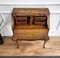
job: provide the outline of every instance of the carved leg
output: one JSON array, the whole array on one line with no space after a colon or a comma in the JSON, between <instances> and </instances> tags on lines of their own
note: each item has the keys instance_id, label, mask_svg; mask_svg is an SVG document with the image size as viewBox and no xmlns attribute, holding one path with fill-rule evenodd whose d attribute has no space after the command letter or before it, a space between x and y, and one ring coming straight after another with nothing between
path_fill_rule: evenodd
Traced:
<instances>
[{"instance_id":1,"label":"carved leg","mask_svg":"<svg viewBox=\"0 0 60 58\"><path fill-rule=\"evenodd\" d=\"M11 37L11 38L14 42L13 37Z\"/></svg>"},{"instance_id":2,"label":"carved leg","mask_svg":"<svg viewBox=\"0 0 60 58\"><path fill-rule=\"evenodd\" d=\"M45 40L43 44L43 48L45 48L46 40Z\"/></svg>"},{"instance_id":3,"label":"carved leg","mask_svg":"<svg viewBox=\"0 0 60 58\"><path fill-rule=\"evenodd\" d=\"M17 48L19 48L19 44L17 39L16 41L17 45Z\"/></svg>"}]
</instances>

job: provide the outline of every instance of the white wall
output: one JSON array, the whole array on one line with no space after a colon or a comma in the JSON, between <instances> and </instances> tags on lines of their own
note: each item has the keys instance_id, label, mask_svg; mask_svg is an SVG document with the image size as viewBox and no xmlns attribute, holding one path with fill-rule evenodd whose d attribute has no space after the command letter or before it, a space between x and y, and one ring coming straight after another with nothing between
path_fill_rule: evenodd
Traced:
<instances>
[{"instance_id":1,"label":"white wall","mask_svg":"<svg viewBox=\"0 0 60 58\"><path fill-rule=\"evenodd\" d=\"M52 4L59 3L60 5L60 0L7 0L3 1L5 0L0 0L0 4Z\"/></svg>"},{"instance_id":2,"label":"white wall","mask_svg":"<svg viewBox=\"0 0 60 58\"><path fill-rule=\"evenodd\" d=\"M12 26L11 21L12 23L11 18L11 14L9 13L0 13L0 20L3 19L4 20L1 26L0 27L1 30L0 31L3 36L12 36L13 34L12 30Z\"/></svg>"},{"instance_id":3,"label":"white wall","mask_svg":"<svg viewBox=\"0 0 60 58\"><path fill-rule=\"evenodd\" d=\"M38 0L32 0L32 1L30 0L28 1L28 0L25 0L25 2L24 2L24 0L19 0L20 2L16 1L16 0L7 0L4 3L3 0L0 1L0 14L2 14L2 16L4 20L8 21L7 20L11 20L11 13L13 8L17 7L17 8L45 8L46 7L46 8L49 8L50 11L50 30L49 30L49 36L60 36L60 25L56 31L56 28L60 19L60 0L57 0L57 1L56 0L49 0L49 1L48 0L42 0L41 2L40 0L38 1ZM12 36L13 35L12 29L11 29L11 21L10 21L10 23L6 25L6 26L2 29L1 33L2 33L2 35L4 35L4 36ZM0 20L1 20L1 15L0 15ZM34 2L34 3L31 3ZM27 2L29 2L27 3ZM30 3L28 4L28 3ZM14 1L15 1L15 2ZM26 2L26 3L25 2Z\"/></svg>"}]
</instances>

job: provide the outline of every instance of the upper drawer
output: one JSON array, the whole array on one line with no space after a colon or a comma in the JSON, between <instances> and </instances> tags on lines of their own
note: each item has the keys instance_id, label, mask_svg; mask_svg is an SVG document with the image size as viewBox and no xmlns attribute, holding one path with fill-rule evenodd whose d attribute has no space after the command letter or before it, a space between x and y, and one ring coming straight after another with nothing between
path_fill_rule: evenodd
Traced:
<instances>
[{"instance_id":1,"label":"upper drawer","mask_svg":"<svg viewBox=\"0 0 60 58\"><path fill-rule=\"evenodd\" d=\"M45 16L38 16L36 17L35 17L34 21L36 26L37 25L43 26L47 25L47 17Z\"/></svg>"},{"instance_id":2,"label":"upper drawer","mask_svg":"<svg viewBox=\"0 0 60 58\"><path fill-rule=\"evenodd\" d=\"M48 20L47 19L47 17L45 16L36 16L35 19L36 22L40 22Z\"/></svg>"},{"instance_id":3,"label":"upper drawer","mask_svg":"<svg viewBox=\"0 0 60 58\"><path fill-rule=\"evenodd\" d=\"M15 19L15 23L16 25L20 25L21 24L22 25L27 24L27 17L25 16L16 16Z\"/></svg>"}]
</instances>

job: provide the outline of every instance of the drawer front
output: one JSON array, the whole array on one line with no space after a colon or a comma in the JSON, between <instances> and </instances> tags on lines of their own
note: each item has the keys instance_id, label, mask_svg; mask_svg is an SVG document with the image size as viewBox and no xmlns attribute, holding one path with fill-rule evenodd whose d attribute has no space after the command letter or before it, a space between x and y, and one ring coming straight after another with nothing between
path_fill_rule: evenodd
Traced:
<instances>
[{"instance_id":1,"label":"drawer front","mask_svg":"<svg viewBox=\"0 0 60 58\"><path fill-rule=\"evenodd\" d=\"M42 22L47 20L47 17L43 16L37 16L36 18L35 16L35 21L38 22Z\"/></svg>"},{"instance_id":2,"label":"drawer front","mask_svg":"<svg viewBox=\"0 0 60 58\"><path fill-rule=\"evenodd\" d=\"M15 19L15 24L18 25L23 25L27 24L27 18L24 16L16 16Z\"/></svg>"},{"instance_id":3,"label":"drawer front","mask_svg":"<svg viewBox=\"0 0 60 58\"><path fill-rule=\"evenodd\" d=\"M17 29L19 30L14 30L15 33L13 34L15 35L14 38L15 39L26 40L26 39L29 40L38 39L42 39L46 38L47 39L46 37L48 36L48 29ZM17 36L18 34L18 38ZM17 34L17 35L16 36L16 34ZM22 35L23 35L23 36L22 37Z\"/></svg>"},{"instance_id":4,"label":"drawer front","mask_svg":"<svg viewBox=\"0 0 60 58\"><path fill-rule=\"evenodd\" d=\"M43 17L35 17L35 20L34 21L36 25L39 25L44 26L46 24L47 20L48 19L44 16L45 17L41 16Z\"/></svg>"}]
</instances>

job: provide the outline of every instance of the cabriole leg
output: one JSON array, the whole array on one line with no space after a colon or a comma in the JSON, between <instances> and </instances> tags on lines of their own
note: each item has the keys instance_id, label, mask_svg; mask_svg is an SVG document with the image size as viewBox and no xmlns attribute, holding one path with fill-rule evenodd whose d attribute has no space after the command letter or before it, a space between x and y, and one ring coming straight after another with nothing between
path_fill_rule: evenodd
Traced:
<instances>
[{"instance_id":1,"label":"cabriole leg","mask_svg":"<svg viewBox=\"0 0 60 58\"><path fill-rule=\"evenodd\" d=\"M43 44L43 48L45 48L46 40L45 40Z\"/></svg>"},{"instance_id":2,"label":"cabriole leg","mask_svg":"<svg viewBox=\"0 0 60 58\"><path fill-rule=\"evenodd\" d=\"M17 45L17 48L19 48L19 44L17 39L16 41Z\"/></svg>"}]
</instances>

